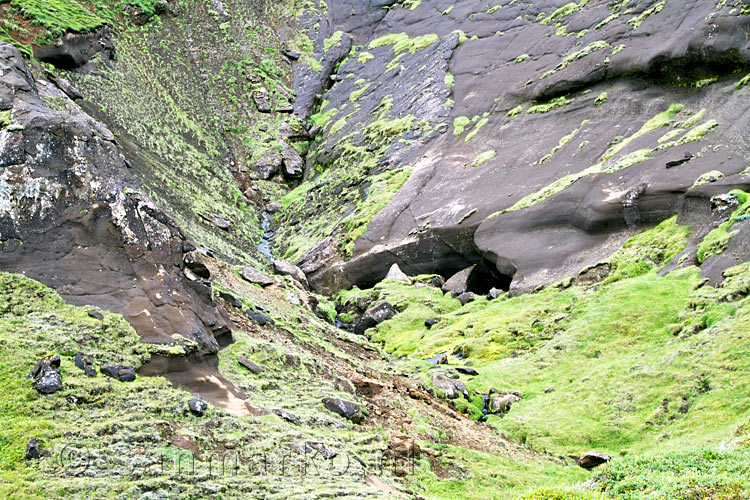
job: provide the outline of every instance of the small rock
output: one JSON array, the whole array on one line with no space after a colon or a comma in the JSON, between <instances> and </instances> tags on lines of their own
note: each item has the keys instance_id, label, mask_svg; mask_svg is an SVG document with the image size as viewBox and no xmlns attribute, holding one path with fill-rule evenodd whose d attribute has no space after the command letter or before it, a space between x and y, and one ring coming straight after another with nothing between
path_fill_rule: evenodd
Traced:
<instances>
[{"instance_id":1,"label":"small rock","mask_svg":"<svg viewBox=\"0 0 750 500\"><path fill-rule=\"evenodd\" d=\"M203 416L208 407L208 405L204 400L199 397L195 397L189 400L188 405L190 412L194 415L199 417Z\"/></svg>"},{"instance_id":2,"label":"small rock","mask_svg":"<svg viewBox=\"0 0 750 500\"><path fill-rule=\"evenodd\" d=\"M354 332L358 334L363 334L367 329L375 326L395 316L396 312L392 305L387 302L382 302L372 307L368 308L359 320L354 327Z\"/></svg>"},{"instance_id":3,"label":"small rock","mask_svg":"<svg viewBox=\"0 0 750 500\"><path fill-rule=\"evenodd\" d=\"M433 326L440 322L441 318L427 318L424 323L425 327L429 329Z\"/></svg>"},{"instance_id":4,"label":"small rock","mask_svg":"<svg viewBox=\"0 0 750 500\"><path fill-rule=\"evenodd\" d=\"M299 59L301 55L300 53L296 51L289 50L284 52L284 56L291 60L295 61Z\"/></svg>"},{"instance_id":5,"label":"small rock","mask_svg":"<svg viewBox=\"0 0 750 500\"><path fill-rule=\"evenodd\" d=\"M225 292L219 292L219 297L233 307L238 308L236 309L241 309L243 305L241 301L229 293Z\"/></svg>"},{"instance_id":6,"label":"small rock","mask_svg":"<svg viewBox=\"0 0 750 500\"><path fill-rule=\"evenodd\" d=\"M41 457L41 451L40 449L41 439L35 437L31 437L28 441L25 451L25 458L28 460L37 459Z\"/></svg>"},{"instance_id":7,"label":"small rock","mask_svg":"<svg viewBox=\"0 0 750 500\"><path fill-rule=\"evenodd\" d=\"M284 141L280 141L282 148L281 154L283 162L282 164L283 168L282 172L286 178L298 178L302 176L304 172L304 161L297 151L290 145Z\"/></svg>"},{"instance_id":8,"label":"small rock","mask_svg":"<svg viewBox=\"0 0 750 500\"><path fill-rule=\"evenodd\" d=\"M605 454L596 452L595 451L591 451L577 459L576 463L581 467L588 470L592 469L611 460L610 456Z\"/></svg>"},{"instance_id":9,"label":"small rock","mask_svg":"<svg viewBox=\"0 0 750 500\"><path fill-rule=\"evenodd\" d=\"M447 280L441 287L444 293L451 292L457 295L462 294L468 290L468 287L471 276L474 271L476 266L473 265L460 271Z\"/></svg>"},{"instance_id":10,"label":"small rock","mask_svg":"<svg viewBox=\"0 0 750 500\"><path fill-rule=\"evenodd\" d=\"M364 416L361 411L359 406L355 403L337 398L324 398L322 402L325 408L357 424L362 422L364 420Z\"/></svg>"},{"instance_id":11,"label":"small rock","mask_svg":"<svg viewBox=\"0 0 750 500\"><path fill-rule=\"evenodd\" d=\"M199 213L198 215L205 220L220 229L227 231L231 228L231 221L223 217L213 213Z\"/></svg>"},{"instance_id":12,"label":"small rock","mask_svg":"<svg viewBox=\"0 0 750 500\"><path fill-rule=\"evenodd\" d=\"M253 91L252 97L258 111L262 113L270 113L271 111L269 96L268 90L264 88L260 88Z\"/></svg>"},{"instance_id":13,"label":"small rock","mask_svg":"<svg viewBox=\"0 0 750 500\"><path fill-rule=\"evenodd\" d=\"M468 367L456 367L455 370L460 373L468 375L474 376L478 375L478 373L475 369Z\"/></svg>"},{"instance_id":14,"label":"small rock","mask_svg":"<svg viewBox=\"0 0 750 500\"><path fill-rule=\"evenodd\" d=\"M255 374L263 373L264 369L260 366L244 357L239 357L237 360L240 365L246 368Z\"/></svg>"},{"instance_id":15,"label":"small rock","mask_svg":"<svg viewBox=\"0 0 750 500\"><path fill-rule=\"evenodd\" d=\"M287 261L281 259L277 259L273 262L275 273L282 275L290 276L302 284L303 284L306 288L308 284L307 279L303 271L297 266Z\"/></svg>"},{"instance_id":16,"label":"small rock","mask_svg":"<svg viewBox=\"0 0 750 500\"><path fill-rule=\"evenodd\" d=\"M280 203L276 201L272 201L272 202L267 203L265 207L265 210L270 213L275 213L281 211L283 207L282 207L281 203Z\"/></svg>"},{"instance_id":17,"label":"small rock","mask_svg":"<svg viewBox=\"0 0 750 500\"><path fill-rule=\"evenodd\" d=\"M337 456L337 452L332 449L325 447L323 444L314 442L307 442L305 446L306 452L315 451L319 453L323 459L328 460L335 458Z\"/></svg>"},{"instance_id":18,"label":"small rock","mask_svg":"<svg viewBox=\"0 0 750 500\"><path fill-rule=\"evenodd\" d=\"M554 387L550 387L546 389L545 389L544 393L548 394L556 391Z\"/></svg>"},{"instance_id":19,"label":"small rock","mask_svg":"<svg viewBox=\"0 0 750 500\"><path fill-rule=\"evenodd\" d=\"M61 360L59 354L55 354L48 358L39 360L36 364L32 372L33 385L34 389L41 394L51 394L63 389L59 369Z\"/></svg>"},{"instance_id":20,"label":"small rock","mask_svg":"<svg viewBox=\"0 0 750 500\"><path fill-rule=\"evenodd\" d=\"M102 313L95 310L88 310L87 312L88 316L94 319L100 320L100 321L104 319L104 317Z\"/></svg>"},{"instance_id":21,"label":"small rock","mask_svg":"<svg viewBox=\"0 0 750 500\"><path fill-rule=\"evenodd\" d=\"M488 300L493 300L499 298L504 292L501 290L494 287L489 290L489 291L487 295Z\"/></svg>"},{"instance_id":22,"label":"small rock","mask_svg":"<svg viewBox=\"0 0 750 500\"><path fill-rule=\"evenodd\" d=\"M280 172L282 165L282 158L276 151L266 151L253 163L251 167L258 175L262 180L268 180Z\"/></svg>"},{"instance_id":23,"label":"small rock","mask_svg":"<svg viewBox=\"0 0 750 500\"><path fill-rule=\"evenodd\" d=\"M471 292L464 292L457 297L462 306L474 301L476 298L475 294Z\"/></svg>"},{"instance_id":24,"label":"small rock","mask_svg":"<svg viewBox=\"0 0 750 500\"><path fill-rule=\"evenodd\" d=\"M265 314L261 312L252 309L248 309L245 313L248 317L254 321L260 326L264 326L267 324L274 324L274 320Z\"/></svg>"},{"instance_id":25,"label":"small rock","mask_svg":"<svg viewBox=\"0 0 750 500\"><path fill-rule=\"evenodd\" d=\"M274 280L270 277L253 267L248 266L243 268L240 272L241 277L250 283L257 284L263 287L269 286L273 284Z\"/></svg>"},{"instance_id":26,"label":"small rock","mask_svg":"<svg viewBox=\"0 0 750 500\"><path fill-rule=\"evenodd\" d=\"M74 362L75 366L84 371L85 375L89 377L96 377L97 375L93 361L86 355L82 352L78 352L74 358Z\"/></svg>"},{"instance_id":27,"label":"small rock","mask_svg":"<svg viewBox=\"0 0 750 500\"><path fill-rule=\"evenodd\" d=\"M437 288L441 288L444 284L444 279L439 276L433 276L430 281L431 285Z\"/></svg>"},{"instance_id":28,"label":"small rock","mask_svg":"<svg viewBox=\"0 0 750 500\"><path fill-rule=\"evenodd\" d=\"M110 377L114 378L122 382L130 382L136 380L136 375L134 370L131 366L122 365L108 364L100 367L100 371L106 375Z\"/></svg>"},{"instance_id":29,"label":"small rock","mask_svg":"<svg viewBox=\"0 0 750 500\"><path fill-rule=\"evenodd\" d=\"M450 399L455 399L459 397L459 393L457 389L452 380L437 374L434 374L432 380L432 382L435 387L443 391L445 398Z\"/></svg>"},{"instance_id":30,"label":"small rock","mask_svg":"<svg viewBox=\"0 0 750 500\"><path fill-rule=\"evenodd\" d=\"M300 421L298 417L287 411L282 409L274 409L273 412L281 418L296 425L300 425Z\"/></svg>"},{"instance_id":31,"label":"small rock","mask_svg":"<svg viewBox=\"0 0 750 500\"><path fill-rule=\"evenodd\" d=\"M514 393L501 393L491 398L489 411L492 413L501 413L506 414L510 409L512 404L516 402L522 400L520 396Z\"/></svg>"},{"instance_id":32,"label":"small rock","mask_svg":"<svg viewBox=\"0 0 750 500\"><path fill-rule=\"evenodd\" d=\"M409 284L413 281L401 270L398 264L394 263L390 268L387 274L384 279L390 279Z\"/></svg>"}]
</instances>

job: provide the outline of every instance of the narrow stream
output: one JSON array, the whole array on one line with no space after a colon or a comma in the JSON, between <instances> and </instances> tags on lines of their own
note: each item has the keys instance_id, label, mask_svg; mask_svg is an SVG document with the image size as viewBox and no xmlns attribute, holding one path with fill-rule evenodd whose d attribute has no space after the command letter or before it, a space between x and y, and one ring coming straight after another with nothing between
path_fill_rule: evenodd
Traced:
<instances>
[{"instance_id":1,"label":"narrow stream","mask_svg":"<svg viewBox=\"0 0 750 500\"><path fill-rule=\"evenodd\" d=\"M269 212L263 211L261 215L261 228L263 229L263 233L261 241L257 246L258 250L273 264L274 257L271 251L272 242L275 235L275 231L273 228L273 215Z\"/></svg>"}]
</instances>

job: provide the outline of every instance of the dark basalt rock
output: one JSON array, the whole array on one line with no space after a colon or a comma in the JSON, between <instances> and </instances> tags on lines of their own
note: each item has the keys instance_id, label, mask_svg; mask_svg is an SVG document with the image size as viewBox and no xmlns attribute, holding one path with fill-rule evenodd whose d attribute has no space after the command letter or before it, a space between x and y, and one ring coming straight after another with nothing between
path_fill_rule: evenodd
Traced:
<instances>
[{"instance_id":1,"label":"dark basalt rock","mask_svg":"<svg viewBox=\"0 0 750 500\"><path fill-rule=\"evenodd\" d=\"M351 421L356 424L360 423L364 420L364 416L359 407L356 403L336 398L332 398L328 397L323 399L322 402L326 409L339 415Z\"/></svg>"},{"instance_id":2,"label":"dark basalt rock","mask_svg":"<svg viewBox=\"0 0 750 500\"><path fill-rule=\"evenodd\" d=\"M83 113L72 115L54 110L44 104L17 48L0 42L0 109L12 109L13 120L21 127L17 130L1 132L8 138L0 142L0 159L5 186L0 211L0 270L24 274L57 290L67 302L80 306L91 305L123 315L146 342L170 342L175 332L197 342L203 351L215 351L218 347L213 335L230 330L231 321L212 299L210 290L198 293L188 285L181 270L185 237L179 227L140 190L112 136L105 126Z\"/></svg>"},{"instance_id":3,"label":"dark basalt rock","mask_svg":"<svg viewBox=\"0 0 750 500\"><path fill-rule=\"evenodd\" d=\"M241 309L243 306L242 302L233 295L229 293L225 292L219 292L219 297L226 302L237 309Z\"/></svg>"},{"instance_id":4,"label":"dark basalt rock","mask_svg":"<svg viewBox=\"0 0 750 500\"><path fill-rule=\"evenodd\" d=\"M424 323L425 327L429 329L433 326L440 322L441 318L427 318Z\"/></svg>"},{"instance_id":5,"label":"dark basalt rock","mask_svg":"<svg viewBox=\"0 0 750 500\"><path fill-rule=\"evenodd\" d=\"M254 321L260 326L264 326L267 324L274 324L274 320L265 314L255 310L249 309L245 312L248 317Z\"/></svg>"},{"instance_id":6,"label":"dark basalt rock","mask_svg":"<svg viewBox=\"0 0 750 500\"><path fill-rule=\"evenodd\" d=\"M489 291L487 295L488 300L494 300L500 297L504 293L502 290L492 287Z\"/></svg>"},{"instance_id":7,"label":"dark basalt rock","mask_svg":"<svg viewBox=\"0 0 750 500\"><path fill-rule=\"evenodd\" d=\"M258 175L261 179L266 180L270 179L280 172L282 165L282 157L274 151L268 151L264 153L253 163L252 168Z\"/></svg>"},{"instance_id":8,"label":"dark basalt rock","mask_svg":"<svg viewBox=\"0 0 750 500\"><path fill-rule=\"evenodd\" d=\"M610 456L605 454L593 451L590 451L576 460L577 465L585 469L589 470L594 468L611 460Z\"/></svg>"},{"instance_id":9,"label":"dark basalt rock","mask_svg":"<svg viewBox=\"0 0 750 500\"><path fill-rule=\"evenodd\" d=\"M464 292L456 297L459 302L460 302L462 306L474 301L476 298L475 294L471 292Z\"/></svg>"},{"instance_id":10,"label":"dark basalt rock","mask_svg":"<svg viewBox=\"0 0 750 500\"><path fill-rule=\"evenodd\" d=\"M194 252L189 252L184 255L183 260L185 266L190 269L193 273L201 278L206 279L210 279L210 271L202 260L200 254L196 251L192 251Z\"/></svg>"},{"instance_id":11,"label":"dark basalt rock","mask_svg":"<svg viewBox=\"0 0 750 500\"><path fill-rule=\"evenodd\" d=\"M100 371L104 374L110 377L118 380L122 382L131 382L136 379L136 375L134 370L132 367L124 365L108 364L100 367Z\"/></svg>"},{"instance_id":12,"label":"dark basalt rock","mask_svg":"<svg viewBox=\"0 0 750 500\"><path fill-rule=\"evenodd\" d=\"M198 397L194 397L189 400L188 405L189 411L194 415L199 417L204 415L205 412L208 408L208 404L202 398Z\"/></svg>"},{"instance_id":13,"label":"dark basalt rock","mask_svg":"<svg viewBox=\"0 0 750 500\"><path fill-rule=\"evenodd\" d=\"M24 455L27 460L37 459L41 457L41 451L40 447L42 440L36 437L33 437L28 440Z\"/></svg>"},{"instance_id":14,"label":"dark basalt rock","mask_svg":"<svg viewBox=\"0 0 750 500\"><path fill-rule=\"evenodd\" d=\"M287 421L296 425L300 425L300 421L298 417L291 413L285 410L281 409L274 409L273 412L281 418Z\"/></svg>"},{"instance_id":15,"label":"dark basalt rock","mask_svg":"<svg viewBox=\"0 0 750 500\"><path fill-rule=\"evenodd\" d=\"M38 361L31 373L34 389L41 394L51 394L63 389L61 377L59 370L61 361L59 354L55 354L49 357Z\"/></svg>"},{"instance_id":16,"label":"dark basalt rock","mask_svg":"<svg viewBox=\"0 0 750 500\"><path fill-rule=\"evenodd\" d=\"M262 113L270 113L271 111L268 89L263 88L253 91L252 96L254 102L258 111Z\"/></svg>"},{"instance_id":17,"label":"dark basalt rock","mask_svg":"<svg viewBox=\"0 0 750 500\"><path fill-rule=\"evenodd\" d=\"M101 53L102 60L109 65L113 64L116 60L116 52L107 26L103 26L87 33L65 33L57 42L46 45L36 45L32 46L34 57L39 60L51 64L58 68L68 70L83 69L94 55Z\"/></svg>"},{"instance_id":18,"label":"dark basalt rock","mask_svg":"<svg viewBox=\"0 0 750 500\"><path fill-rule=\"evenodd\" d=\"M237 360L240 365L246 368L252 372L252 373L257 374L261 373L265 370L260 366L244 357L239 357Z\"/></svg>"},{"instance_id":19,"label":"dark basalt rock","mask_svg":"<svg viewBox=\"0 0 750 500\"><path fill-rule=\"evenodd\" d=\"M300 155L293 146L284 141L280 141L282 148L281 154L282 160L282 171L285 177L291 179L302 177L304 170L304 161Z\"/></svg>"},{"instance_id":20,"label":"dark basalt rock","mask_svg":"<svg viewBox=\"0 0 750 500\"><path fill-rule=\"evenodd\" d=\"M98 311L94 310L89 310L88 312L87 310L87 315L92 318L101 321L105 318L104 317L102 313Z\"/></svg>"},{"instance_id":21,"label":"dark basalt rock","mask_svg":"<svg viewBox=\"0 0 750 500\"><path fill-rule=\"evenodd\" d=\"M81 352L78 352L74 358L74 362L75 366L84 371L85 375L89 377L96 377L97 375L96 369L94 364L92 360L88 356Z\"/></svg>"},{"instance_id":22,"label":"dark basalt rock","mask_svg":"<svg viewBox=\"0 0 750 500\"><path fill-rule=\"evenodd\" d=\"M354 328L354 332L358 334L363 334L367 329L375 326L395 316L396 312L392 305L387 302L382 302L370 308L369 307L355 325Z\"/></svg>"},{"instance_id":23,"label":"dark basalt rock","mask_svg":"<svg viewBox=\"0 0 750 500\"><path fill-rule=\"evenodd\" d=\"M460 373L472 376L475 376L479 374L475 369L468 367L456 367L455 370Z\"/></svg>"}]
</instances>

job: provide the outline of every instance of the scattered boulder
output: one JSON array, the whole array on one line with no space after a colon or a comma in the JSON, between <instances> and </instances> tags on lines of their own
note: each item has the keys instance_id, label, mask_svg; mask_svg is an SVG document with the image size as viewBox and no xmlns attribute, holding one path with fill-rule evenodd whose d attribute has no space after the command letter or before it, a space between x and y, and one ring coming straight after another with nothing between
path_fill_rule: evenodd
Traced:
<instances>
[{"instance_id":1,"label":"scattered boulder","mask_svg":"<svg viewBox=\"0 0 750 500\"><path fill-rule=\"evenodd\" d=\"M457 298L458 299L462 306L467 304L475 300L476 298L475 294L471 292L465 292L457 296Z\"/></svg>"},{"instance_id":2,"label":"scattered boulder","mask_svg":"<svg viewBox=\"0 0 750 500\"><path fill-rule=\"evenodd\" d=\"M307 279L303 271L297 266L287 261L281 259L277 259L273 262L275 273L282 275L290 276L306 287L308 286Z\"/></svg>"},{"instance_id":3,"label":"scattered boulder","mask_svg":"<svg viewBox=\"0 0 750 500\"><path fill-rule=\"evenodd\" d=\"M493 287L489 290L489 291L487 295L488 300L494 300L500 297L504 292L500 289Z\"/></svg>"},{"instance_id":4,"label":"scattered boulder","mask_svg":"<svg viewBox=\"0 0 750 500\"><path fill-rule=\"evenodd\" d=\"M130 382L135 380L136 378L135 370L131 366L122 365L108 364L100 367L100 371L104 374L108 376L116 379L122 382Z\"/></svg>"},{"instance_id":5,"label":"scattered boulder","mask_svg":"<svg viewBox=\"0 0 750 500\"><path fill-rule=\"evenodd\" d=\"M218 228L225 231L229 230L231 226L231 221L217 214L209 212L197 214L206 221L212 224Z\"/></svg>"},{"instance_id":6,"label":"scattered boulder","mask_svg":"<svg viewBox=\"0 0 750 500\"><path fill-rule=\"evenodd\" d=\"M384 279L390 279L409 284L413 281L401 270L398 264L394 263L390 268L387 274Z\"/></svg>"},{"instance_id":7,"label":"scattered boulder","mask_svg":"<svg viewBox=\"0 0 750 500\"><path fill-rule=\"evenodd\" d=\"M298 152L290 144L280 140L282 148L281 154L283 162L283 173L286 178L298 178L302 176L304 172L304 161Z\"/></svg>"},{"instance_id":8,"label":"scattered boulder","mask_svg":"<svg viewBox=\"0 0 750 500\"><path fill-rule=\"evenodd\" d=\"M504 414L509 411L513 403L522 400L521 396L516 393L511 393L507 392L494 395L491 398L489 409L491 413L499 413Z\"/></svg>"},{"instance_id":9,"label":"scattered boulder","mask_svg":"<svg viewBox=\"0 0 750 500\"><path fill-rule=\"evenodd\" d=\"M104 317L102 313L98 311L94 310L87 310L87 315L92 318L101 321L105 318Z\"/></svg>"},{"instance_id":10,"label":"scattered boulder","mask_svg":"<svg viewBox=\"0 0 750 500\"><path fill-rule=\"evenodd\" d=\"M460 373L467 375L475 376L479 373L474 369L470 367L456 367L455 370Z\"/></svg>"},{"instance_id":11,"label":"scattered boulder","mask_svg":"<svg viewBox=\"0 0 750 500\"><path fill-rule=\"evenodd\" d=\"M554 387L550 387L546 389L545 389L544 393L547 394L554 392L555 392L555 388Z\"/></svg>"},{"instance_id":12,"label":"scattered boulder","mask_svg":"<svg viewBox=\"0 0 750 500\"><path fill-rule=\"evenodd\" d=\"M351 421L356 424L360 423L364 420L364 416L359 406L355 403L337 398L327 398L322 399L322 402L326 409L339 415Z\"/></svg>"},{"instance_id":13,"label":"scattered boulder","mask_svg":"<svg viewBox=\"0 0 750 500\"><path fill-rule=\"evenodd\" d=\"M203 416L209 405L200 397L195 397L189 400L188 405L190 412L194 415L199 417Z\"/></svg>"},{"instance_id":14,"label":"scattered boulder","mask_svg":"<svg viewBox=\"0 0 750 500\"><path fill-rule=\"evenodd\" d=\"M430 283L433 287L440 288L444 285L444 281L442 277L438 276L433 276L430 281Z\"/></svg>"},{"instance_id":15,"label":"scattered boulder","mask_svg":"<svg viewBox=\"0 0 750 500\"><path fill-rule=\"evenodd\" d=\"M444 293L452 292L456 296L460 295L467 291L470 278L476 267L473 265L458 272L449 278L441 287Z\"/></svg>"},{"instance_id":16,"label":"scattered boulder","mask_svg":"<svg viewBox=\"0 0 750 500\"><path fill-rule=\"evenodd\" d=\"M251 283L261 285L259 286L265 287L274 284L274 280L272 278L253 267L248 266L243 268L240 272L241 277L245 280Z\"/></svg>"},{"instance_id":17,"label":"scattered boulder","mask_svg":"<svg viewBox=\"0 0 750 500\"><path fill-rule=\"evenodd\" d=\"M79 352L75 355L74 362L75 366L84 371L85 375L89 377L96 377L97 373L93 362L88 356L81 352Z\"/></svg>"},{"instance_id":18,"label":"scattered boulder","mask_svg":"<svg viewBox=\"0 0 750 500\"><path fill-rule=\"evenodd\" d=\"M33 385L34 389L41 394L51 394L63 389L61 377L59 370L61 361L59 354L55 354L50 357L38 360L32 372Z\"/></svg>"},{"instance_id":19,"label":"scattered boulder","mask_svg":"<svg viewBox=\"0 0 750 500\"><path fill-rule=\"evenodd\" d=\"M262 367L244 357L239 357L237 360L240 365L246 368L255 374L263 373L264 369Z\"/></svg>"},{"instance_id":20,"label":"scattered boulder","mask_svg":"<svg viewBox=\"0 0 750 500\"><path fill-rule=\"evenodd\" d=\"M442 320L439 318L427 318L424 323L425 327L429 329L433 326L440 322Z\"/></svg>"},{"instance_id":21,"label":"scattered boulder","mask_svg":"<svg viewBox=\"0 0 750 500\"><path fill-rule=\"evenodd\" d=\"M40 445L42 441L38 437L33 437L28 440L27 445L25 451L25 458L28 460L37 459L41 457L41 452Z\"/></svg>"},{"instance_id":22,"label":"scattered boulder","mask_svg":"<svg viewBox=\"0 0 750 500\"><path fill-rule=\"evenodd\" d=\"M367 329L375 326L395 316L396 312L393 306L387 302L382 302L367 309L354 327L354 332L358 334L363 334Z\"/></svg>"},{"instance_id":23,"label":"scattered boulder","mask_svg":"<svg viewBox=\"0 0 750 500\"><path fill-rule=\"evenodd\" d=\"M333 459L337 456L337 452L332 449L325 447L322 443L314 442L307 442L305 445L305 452L308 453L311 451L314 451L320 453L321 457L327 460Z\"/></svg>"},{"instance_id":24,"label":"scattered boulder","mask_svg":"<svg viewBox=\"0 0 750 500\"><path fill-rule=\"evenodd\" d=\"M594 468L611 460L610 456L605 454L593 451L590 451L576 460L577 465L585 469L589 470Z\"/></svg>"},{"instance_id":25,"label":"scattered boulder","mask_svg":"<svg viewBox=\"0 0 750 500\"><path fill-rule=\"evenodd\" d=\"M282 409L274 409L273 411L276 415L285 420L296 425L300 425L300 421L298 417L287 411Z\"/></svg>"},{"instance_id":26,"label":"scattered boulder","mask_svg":"<svg viewBox=\"0 0 750 500\"><path fill-rule=\"evenodd\" d=\"M268 180L280 172L282 165L282 158L276 151L266 151L253 163L252 168L262 180Z\"/></svg>"},{"instance_id":27,"label":"scattered boulder","mask_svg":"<svg viewBox=\"0 0 750 500\"><path fill-rule=\"evenodd\" d=\"M238 308L236 309L241 309L243 305L242 302L231 294L226 292L219 292L219 297L233 307Z\"/></svg>"},{"instance_id":28,"label":"scattered boulder","mask_svg":"<svg viewBox=\"0 0 750 500\"><path fill-rule=\"evenodd\" d=\"M295 61L299 59L301 55L298 51L288 50L284 52L284 56L289 59L293 61Z\"/></svg>"},{"instance_id":29,"label":"scattered boulder","mask_svg":"<svg viewBox=\"0 0 750 500\"><path fill-rule=\"evenodd\" d=\"M459 389L456 384L455 381L442 376L442 375L435 374L432 378L433 386L443 391L445 398L450 399L455 399L459 397ZM466 391L465 385L461 392Z\"/></svg>"},{"instance_id":30,"label":"scattered boulder","mask_svg":"<svg viewBox=\"0 0 750 500\"><path fill-rule=\"evenodd\" d=\"M254 321L260 326L264 326L267 324L274 324L274 320L262 312L251 309L248 309L245 313L248 317Z\"/></svg>"},{"instance_id":31,"label":"scattered boulder","mask_svg":"<svg viewBox=\"0 0 750 500\"><path fill-rule=\"evenodd\" d=\"M258 111L262 113L270 113L271 111L269 95L267 88L258 88L252 92L252 97Z\"/></svg>"}]
</instances>

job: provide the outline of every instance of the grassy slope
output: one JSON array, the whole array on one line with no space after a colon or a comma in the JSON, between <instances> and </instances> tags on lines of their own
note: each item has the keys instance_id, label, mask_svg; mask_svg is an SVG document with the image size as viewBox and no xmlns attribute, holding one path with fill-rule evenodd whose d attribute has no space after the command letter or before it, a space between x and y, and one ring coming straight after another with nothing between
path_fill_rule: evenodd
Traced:
<instances>
[{"instance_id":1,"label":"grassy slope","mask_svg":"<svg viewBox=\"0 0 750 500\"><path fill-rule=\"evenodd\" d=\"M673 498L736 498L750 491L738 468L748 468L748 453L742 449L744 440L733 433L746 422L750 403L746 396L750 377L750 339L746 334L750 320L750 299L746 298L750 280L750 263L731 269L722 288L702 286L697 267L682 268L662 277L655 273L684 247L689 231L671 219L652 230L634 237L608 260L613 270L601 285L571 285L570 280L533 294L491 301L481 298L463 307L434 288L418 288L387 280L369 291L342 292L338 302L369 294L394 303L402 312L371 332L390 351L423 359L441 352L467 354L479 376L461 378L475 394L470 402L455 400L458 407L481 416L481 395L491 388L521 391L524 396L505 417L490 416L489 423L508 436L530 446L557 455L579 455L592 449L611 454L616 459L598 476L614 499ZM482 488L496 470L475 470L468 464L477 458L464 457L473 475L460 485L464 492ZM506 491L500 482L487 496L499 498L522 493L517 487ZM446 494L445 485L425 481L426 493L437 498ZM545 484L546 471L542 468L531 471L532 484ZM412 361L429 385L429 363ZM440 316L442 322L428 330L422 325L425 317ZM553 491L540 491L538 498L558 498ZM515 472L523 478L530 473L519 466ZM692 472L678 475L679 463ZM728 446L740 450L716 454ZM452 355L448 362L464 364ZM562 478L559 485L576 483ZM649 491L660 491L656 497L647 496Z\"/></svg>"}]
</instances>

